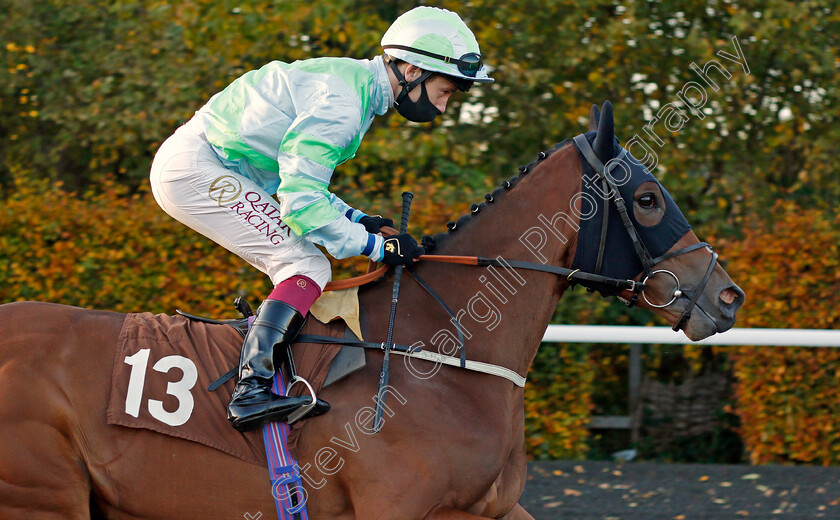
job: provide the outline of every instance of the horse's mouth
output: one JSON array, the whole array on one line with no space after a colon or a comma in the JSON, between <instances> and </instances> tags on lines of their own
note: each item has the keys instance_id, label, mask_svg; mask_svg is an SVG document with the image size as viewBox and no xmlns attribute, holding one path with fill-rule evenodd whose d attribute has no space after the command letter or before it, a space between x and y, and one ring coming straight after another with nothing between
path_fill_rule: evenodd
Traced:
<instances>
[{"instance_id":1,"label":"horse's mouth","mask_svg":"<svg viewBox=\"0 0 840 520\"><path fill-rule=\"evenodd\" d=\"M723 332L731 328L731 324L727 325L722 323L718 323L704 310L700 306L695 306L692 310L689 318L686 322L683 331L688 338L692 341L699 341L720 332ZM732 320L733 325L735 320Z\"/></svg>"},{"instance_id":2,"label":"horse's mouth","mask_svg":"<svg viewBox=\"0 0 840 520\"><path fill-rule=\"evenodd\" d=\"M699 341L709 337L717 333L722 333L731 329L735 323L735 318L734 313L730 316L723 316L716 312L711 315L702 305L696 305L692 310L683 330L687 337L693 341Z\"/></svg>"}]
</instances>

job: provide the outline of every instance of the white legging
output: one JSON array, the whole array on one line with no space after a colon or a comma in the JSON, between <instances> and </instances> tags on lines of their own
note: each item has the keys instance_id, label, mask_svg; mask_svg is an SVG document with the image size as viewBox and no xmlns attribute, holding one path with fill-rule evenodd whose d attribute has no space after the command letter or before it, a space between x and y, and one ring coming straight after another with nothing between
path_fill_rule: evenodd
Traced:
<instances>
[{"instance_id":1,"label":"white legging","mask_svg":"<svg viewBox=\"0 0 840 520\"><path fill-rule=\"evenodd\" d=\"M191 122L182 126L162 144L153 161L150 178L153 195L161 208L172 217L231 251L268 276L275 285L295 275L308 276L322 288L332 279L330 262L318 248L307 240L296 235L281 221L279 205L271 196L252 181L232 170L225 168L206 139L200 125Z\"/></svg>"}]
</instances>

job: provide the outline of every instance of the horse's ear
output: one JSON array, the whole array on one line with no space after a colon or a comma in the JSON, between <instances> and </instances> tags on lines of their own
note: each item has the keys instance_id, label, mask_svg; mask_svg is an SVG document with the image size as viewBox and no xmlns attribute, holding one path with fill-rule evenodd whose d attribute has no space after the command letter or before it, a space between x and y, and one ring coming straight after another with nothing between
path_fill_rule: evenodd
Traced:
<instances>
[{"instance_id":1,"label":"horse's ear","mask_svg":"<svg viewBox=\"0 0 840 520\"><path fill-rule=\"evenodd\" d=\"M597 105L593 104L590 111L589 118L589 131L596 131L598 128L600 116L600 110Z\"/></svg>"},{"instance_id":2,"label":"horse's ear","mask_svg":"<svg viewBox=\"0 0 840 520\"><path fill-rule=\"evenodd\" d=\"M602 107L598 127L598 132L595 140L593 146L594 151L600 160L605 163L612 159L614 154L614 123L612 107L610 101L605 101Z\"/></svg>"}]
</instances>

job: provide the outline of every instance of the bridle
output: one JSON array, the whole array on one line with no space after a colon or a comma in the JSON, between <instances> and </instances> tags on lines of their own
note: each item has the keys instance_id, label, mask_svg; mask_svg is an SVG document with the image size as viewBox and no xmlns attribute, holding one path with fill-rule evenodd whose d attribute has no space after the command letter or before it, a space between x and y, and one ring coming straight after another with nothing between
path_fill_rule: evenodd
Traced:
<instances>
[{"instance_id":1,"label":"bridle","mask_svg":"<svg viewBox=\"0 0 840 520\"><path fill-rule=\"evenodd\" d=\"M673 331L678 331L684 326L704 289L711 277L718 255L707 242L701 242L690 245L654 258L650 254L629 216L626 204L609 172L626 158L627 150L622 148L618 156L608 162L609 171L597 156L585 136L581 134L573 139L578 149L597 174L603 186L604 213L595 270L595 274L600 274L606 245L609 218L610 202L614 205L631 240L635 251L642 265L645 276L637 288L630 289L633 295L629 300L614 294L631 307L637 303L640 295L647 305L654 308L666 308L685 295L689 300L688 305L673 327ZM656 265L668 259L700 249L705 247L712 255L711 261L704 275L694 290L683 289L677 275L668 269L655 269ZM662 274L672 277L676 286L667 303L655 304L649 300L644 292L647 287L647 282L658 274Z\"/></svg>"}]
</instances>

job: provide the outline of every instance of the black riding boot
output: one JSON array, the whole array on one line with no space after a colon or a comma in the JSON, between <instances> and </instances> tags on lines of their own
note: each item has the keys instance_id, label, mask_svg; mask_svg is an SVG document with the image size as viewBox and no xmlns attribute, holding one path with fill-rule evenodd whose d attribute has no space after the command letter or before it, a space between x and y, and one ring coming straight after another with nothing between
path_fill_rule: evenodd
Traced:
<instances>
[{"instance_id":1,"label":"black riding boot","mask_svg":"<svg viewBox=\"0 0 840 520\"><path fill-rule=\"evenodd\" d=\"M296 309L282 301L274 300L265 300L256 313L256 317L245 338L241 353L239 371L239 380L232 394L228 409L228 419L235 428L241 431L253 429L267 422L284 421L293 411L312 402L310 396L278 396L271 391L272 381L275 374L274 352L275 348L284 349L295 338L306 320ZM318 404L306 417L323 414L329 409L329 404L318 399Z\"/></svg>"}]
</instances>

